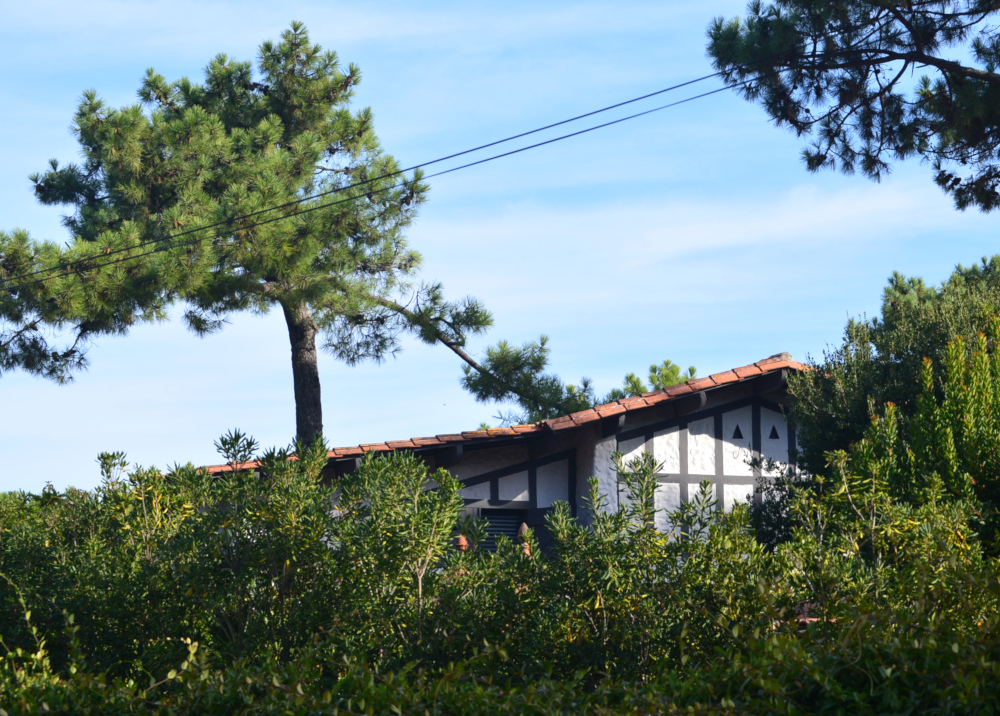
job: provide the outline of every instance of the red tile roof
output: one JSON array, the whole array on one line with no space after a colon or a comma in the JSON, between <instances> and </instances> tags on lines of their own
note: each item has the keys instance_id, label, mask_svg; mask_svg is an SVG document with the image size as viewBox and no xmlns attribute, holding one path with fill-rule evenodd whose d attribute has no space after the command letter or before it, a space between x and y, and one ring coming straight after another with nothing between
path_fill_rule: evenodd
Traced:
<instances>
[{"instance_id":1,"label":"red tile roof","mask_svg":"<svg viewBox=\"0 0 1000 716\"><path fill-rule=\"evenodd\" d=\"M630 411L665 403L680 397L785 369L808 370L807 366L791 359L789 354L781 353L746 366L700 378L694 378L684 383L634 397L630 397L556 418L532 424L457 433L336 448L329 451L328 456L332 460L353 457L360 457L367 453L440 446L505 437L510 437L566 430ZM206 468L213 473L230 471L229 465L217 465ZM240 470L258 467L256 462L240 465Z\"/></svg>"}]
</instances>

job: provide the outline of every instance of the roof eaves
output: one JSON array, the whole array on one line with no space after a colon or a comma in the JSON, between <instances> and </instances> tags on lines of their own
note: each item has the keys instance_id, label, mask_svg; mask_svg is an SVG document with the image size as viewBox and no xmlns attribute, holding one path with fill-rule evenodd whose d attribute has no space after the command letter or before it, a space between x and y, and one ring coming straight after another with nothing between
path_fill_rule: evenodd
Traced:
<instances>
[{"instance_id":1,"label":"roof eaves","mask_svg":"<svg viewBox=\"0 0 1000 716\"><path fill-rule=\"evenodd\" d=\"M328 459L342 459L362 456L371 452L385 452L400 449L432 449L461 443L489 441L493 439L517 437L546 432L559 432L595 422L627 412L665 403L678 398L754 378L783 369L800 371L809 370L808 366L793 360L788 353L780 353L745 366L699 378L695 378L680 384L633 397L629 397L537 423L416 438L335 448L328 452ZM205 468L214 474L231 471L230 465L216 465ZM240 465L238 469L256 469L260 464L256 461Z\"/></svg>"}]
</instances>

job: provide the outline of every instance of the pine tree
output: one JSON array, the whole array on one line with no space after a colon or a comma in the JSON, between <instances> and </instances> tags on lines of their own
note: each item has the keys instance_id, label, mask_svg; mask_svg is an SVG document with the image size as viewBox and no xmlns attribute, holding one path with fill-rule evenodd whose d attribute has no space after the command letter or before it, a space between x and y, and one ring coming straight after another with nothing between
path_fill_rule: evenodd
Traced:
<instances>
[{"instance_id":1,"label":"pine tree","mask_svg":"<svg viewBox=\"0 0 1000 716\"><path fill-rule=\"evenodd\" d=\"M596 393L591 378L583 377L579 384L567 383L556 374L546 372L550 351L547 337L543 335L538 342L527 342L518 347L504 340L488 349L482 363L464 366L463 387L482 402L496 402L516 405L517 409L502 411L495 417L504 425L532 423L553 418L681 383L696 377L696 369L693 365L683 373L678 365L668 360L659 365L654 364L649 367L649 387L634 373L625 374L622 389L616 388L600 398Z\"/></svg>"},{"instance_id":2,"label":"pine tree","mask_svg":"<svg viewBox=\"0 0 1000 716\"><path fill-rule=\"evenodd\" d=\"M696 377L697 372L695 366L689 366L685 372L676 364L669 360L665 360L660 364L650 365L648 372L648 385L635 373L627 373L623 381L623 387L613 389L598 402L607 403L628 397L638 396L651 391L660 390L679 384Z\"/></svg>"},{"instance_id":3,"label":"pine tree","mask_svg":"<svg viewBox=\"0 0 1000 716\"><path fill-rule=\"evenodd\" d=\"M81 335L70 337L68 344L60 346L48 329L70 322L79 310L79 293L70 290L72 282L62 277L27 286L15 291L4 290L0 284L0 376L17 369L61 382L70 380L73 372L86 366L85 337ZM0 232L0 281L31 273L58 260L62 253L59 247L51 243L36 244L25 231Z\"/></svg>"},{"instance_id":4,"label":"pine tree","mask_svg":"<svg viewBox=\"0 0 1000 716\"><path fill-rule=\"evenodd\" d=\"M361 75L356 65L341 66L336 55L311 42L304 26L294 22L277 43L263 42L256 66L219 55L210 62L201 85L185 78L172 82L150 69L137 93L142 103L116 109L106 106L94 91L85 92L73 122L84 160L80 164L58 165L32 177L37 198L44 204L70 206L74 212L63 220L74 238L68 248L57 250L49 244L32 245L34 259L11 263L4 243L0 249L0 278L20 275L27 266L79 260L70 270L50 275L43 285L6 291L4 318L15 328L16 308L37 308L50 293L75 296L50 322L72 326L79 340L107 333L125 333L138 322L163 319L170 303L184 303L187 326L202 335L221 329L232 312L282 310L290 341L295 394L297 438L309 440L323 432L316 342L349 364L395 354L402 334L409 332L430 343L441 342L470 362L462 347L467 333L483 331L491 322L490 314L474 299L446 302L440 284L416 285L413 280L421 257L407 245L404 234L428 192L418 170L405 177L377 140L370 109L351 111L349 104ZM136 259L96 269L92 257L114 252ZM182 241L171 236L202 227L214 227ZM295 205L306 196L336 192ZM146 256L153 247L165 250Z\"/></svg>"},{"instance_id":5,"label":"pine tree","mask_svg":"<svg viewBox=\"0 0 1000 716\"><path fill-rule=\"evenodd\" d=\"M738 88L746 100L760 103L777 125L790 127L797 135L811 134L816 138L803 154L808 169L839 168L848 174L858 170L875 181L890 171L892 161L917 156L932 162L936 184L952 196L958 208L974 206L986 211L1000 207L1000 36L997 3L984 0L778 0L770 4L754 0L745 19L715 19L709 29L709 53L728 84ZM919 79L910 98L912 76L916 70L933 73Z\"/></svg>"}]
</instances>

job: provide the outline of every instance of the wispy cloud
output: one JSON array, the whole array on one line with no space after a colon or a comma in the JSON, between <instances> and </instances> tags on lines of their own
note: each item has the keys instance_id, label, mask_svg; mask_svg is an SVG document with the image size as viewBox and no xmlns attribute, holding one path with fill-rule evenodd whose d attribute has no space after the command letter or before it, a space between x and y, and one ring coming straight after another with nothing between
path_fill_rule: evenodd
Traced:
<instances>
[{"instance_id":1,"label":"wispy cloud","mask_svg":"<svg viewBox=\"0 0 1000 716\"><path fill-rule=\"evenodd\" d=\"M540 300L573 303L583 294L600 298L619 292L619 285L608 277L642 276L648 278L658 274L675 281L691 277L673 271L672 266L699 259L717 260L724 270L726 257L734 249L762 253L781 263L784 257L845 254L908 237L954 229L958 222L966 234L987 229L991 220L975 213L957 216L946 198L923 176L879 186L853 182L833 192L821 182L795 187L773 196L721 196L711 200L702 194L680 198L647 196L635 201L618 198L600 202L547 203L521 202L432 215L415 226L412 242L428 256L428 272L443 271L461 280L464 266L487 260L494 272L462 283L464 288L509 295L505 303ZM548 293L539 279L556 266L563 277ZM566 283L579 287L567 292Z\"/></svg>"},{"instance_id":2,"label":"wispy cloud","mask_svg":"<svg viewBox=\"0 0 1000 716\"><path fill-rule=\"evenodd\" d=\"M833 175L807 175L797 157L800 141L770 126L761 110L724 95L433 182L430 200L410 233L410 242L425 255L424 277L443 282L449 296L476 295L497 317L492 334L470 342L474 353L501 337L519 341L550 334L554 370L570 380L590 374L605 391L625 373L666 357L711 373L786 349L801 357L836 339L847 315L876 311L884 279L894 268L938 282L956 264L995 251L994 217L957 213L931 183L925 167L905 167L882 186ZM56 209L35 206L25 177L52 156L72 161L77 149L67 130L80 90L94 86L114 105L132 102L142 70L153 65L169 77L196 76L217 51L252 60L260 40L277 37L293 18L306 21L314 38L361 65L365 77L357 102L373 106L383 144L403 161L420 161L619 100L705 71L704 28L711 16L743 13L744 0L712 4L647 2L373 3L94 0L89 2L4 3L3 58L5 117L0 147L5 163L0 180L0 229L23 226L39 236L62 237ZM126 338L101 340L92 355L94 367L71 386L56 387L21 375L4 375L0 416L0 488L39 488L45 479L93 485L97 450L125 448L136 461L164 465L179 459L214 461L211 441L227 428L242 427L268 444L286 444L294 423L287 341L280 315L240 316L220 336L197 340L176 323L139 329ZM460 392L460 363L446 351L408 342L400 360L350 369L325 355L321 360L328 437L338 445L472 428L495 412Z\"/></svg>"}]
</instances>

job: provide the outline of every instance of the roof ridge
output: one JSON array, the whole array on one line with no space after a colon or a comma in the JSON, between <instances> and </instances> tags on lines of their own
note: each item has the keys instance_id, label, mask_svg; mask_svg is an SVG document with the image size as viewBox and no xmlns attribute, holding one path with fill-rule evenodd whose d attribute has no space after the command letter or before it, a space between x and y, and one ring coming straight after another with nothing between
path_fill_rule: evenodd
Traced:
<instances>
[{"instance_id":1,"label":"roof ridge","mask_svg":"<svg viewBox=\"0 0 1000 716\"><path fill-rule=\"evenodd\" d=\"M560 430L587 422L591 422L594 418L587 419L587 414L593 412L599 413L612 406L619 406L628 410L660 403L679 395L692 393L745 379L784 368L804 370L808 367L792 359L789 353L781 352L750 364L703 377L695 377L679 384L644 393L639 396L632 396L541 422L554 430Z\"/></svg>"}]
</instances>

